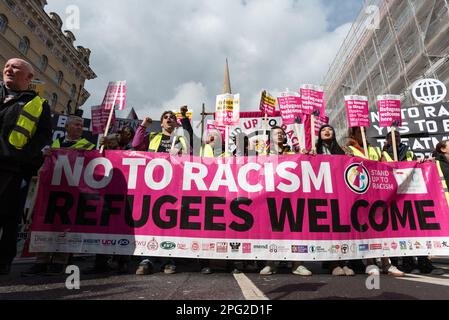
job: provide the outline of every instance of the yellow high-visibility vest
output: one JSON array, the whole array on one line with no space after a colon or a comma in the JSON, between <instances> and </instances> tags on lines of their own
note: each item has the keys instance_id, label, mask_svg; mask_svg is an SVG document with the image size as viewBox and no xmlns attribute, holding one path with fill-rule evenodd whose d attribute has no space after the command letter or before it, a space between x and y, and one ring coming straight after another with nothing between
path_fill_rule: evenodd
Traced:
<instances>
[{"instance_id":1,"label":"yellow high-visibility vest","mask_svg":"<svg viewBox=\"0 0 449 320\"><path fill-rule=\"evenodd\" d=\"M378 161L380 160L380 148L376 148L369 146L368 147L369 160L373 160ZM358 149L352 146L349 146L349 147L352 152L354 156L360 157L366 159L367 159L364 152L359 151Z\"/></svg>"},{"instance_id":2,"label":"yellow high-visibility vest","mask_svg":"<svg viewBox=\"0 0 449 320\"><path fill-rule=\"evenodd\" d=\"M67 149L74 149L89 150L93 150L95 147L95 145L86 139L82 138L73 145ZM51 147L54 148L61 148L60 139L55 139L57 140L54 140Z\"/></svg>"},{"instance_id":3,"label":"yellow high-visibility vest","mask_svg":"<svg viewBox=\"0 0 449 320\"><path fill-rule=\"evenodd\" d=\"M415 154L411 151L407 151L406 156L406 161L413 161L414 155ZM383 154L383 155L387 161L388 162L394 162L394 161L393 157L392 159L388 152L384 151Z\"/></svg>"},{"instance_id":4,"label":"yellow high-visibility vest","mask_svg":"<svg viewBox=\"0 0 449 320\"><path fill-rule=\"evenodd\" d=\"M163 133L157 133L159 134L151 133L150 136L150 140L148 152L157 152L157 150L158 150L162 140ZM184 137L180 136L176 136L175 139L177 139L181 142L183 150L186 152L187 152L187 145L185 140Z\"/></svg>"},{"instance_id":5,"label":"yellow high-visibility vest","mask_svg":"<svg viewBox=\"0 0 449 320\"><path fill-rule=\"evenodd\" d=\"M24 106L19 116L15 126L11 132L9 136L9 143L17 149L22 150L33 137L37 129L38 123L43 110L43 105L46 100L37 96L26 104Z\"/></svg>"},{"instance_id":6,"label":"yellow high-visibility vest","mask_svg":"<svg viewBox=\"0 0 449 320\"><path fill-rule=\"evenodd\" d=\"M440 177L440 178L445 195L448 204L449 206L449 193L447 183L445 178L444 175L441 164L441 161L436 161Z\"/></svg>"},{"instance_id":7,"label":"yellow high-visibility vest","mask_svg":"<svg viewBox=\"0 0 449 320\"><path fill-rule=\"evenodd\" d=\"M214 151L211 145L207 144L200 149L200 157L214 158Z\"/></svg>"}]
</instances>

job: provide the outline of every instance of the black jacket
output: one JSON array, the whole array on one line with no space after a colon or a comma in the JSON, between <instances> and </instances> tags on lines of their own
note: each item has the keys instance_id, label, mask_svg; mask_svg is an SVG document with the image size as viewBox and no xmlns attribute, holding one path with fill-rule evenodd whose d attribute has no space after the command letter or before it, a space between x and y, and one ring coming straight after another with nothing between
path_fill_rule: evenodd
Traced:
<instances>
[{"instance_id":1,"label":"black jacket","mask_svg":"<svg viewBox=\"0 0 449 320\"><path fill-rule=\"evenodd\" d=\"M449 160L442 154L438 153L435 155L435 159L440 162L444 177L448 186L449 186Z\"/></svg>"},{"instance_id":2,"label":"black jacket","mask_svg":"<svg viewBox=\"0 0 449 320\"><path fill-rule=\"evenodd\" d=\"M51 143L52 132L51 113L50 108L47 102L44 103L42 113L40 117L36 131L33 137L22 150L18 150L9 143L9 135L15 126L24 105L36 97L37 94L33 91L22 91L16 98L5 103L3 101L6 94L6 88L0 81L0 170L18 172L22 171L24 167L34 166L35 159L41 155L41 150L47 145Z\"/></svg>"}]
</instances>

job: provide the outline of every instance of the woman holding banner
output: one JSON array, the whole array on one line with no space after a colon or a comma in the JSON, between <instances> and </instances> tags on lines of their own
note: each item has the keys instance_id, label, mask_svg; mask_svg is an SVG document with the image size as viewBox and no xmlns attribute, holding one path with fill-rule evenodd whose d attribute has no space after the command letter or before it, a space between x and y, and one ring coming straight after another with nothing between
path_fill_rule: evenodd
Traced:
<instances>
[{"instance_id":1,"label":"woman holding banner","mask_svg":"<svg viewBox=\"0 0 449 320\"><path fill-rule=\"evenodd\" d=\"M379 148L375 148L369 145L362 135L361 127L351 127L348 132L348 141L347 145L352 155L369 160L380 161L382 156ZM404 272L400 271L396 266L392 265L389 258L381 258L382 267L384 272L392 276L396 277L400 277L404 276ZM380 275L380 271L375 263L375 259L367 259L366 262L367 266L365 272L366 274L370 275ZM366 146L366 149L363 147Z\"/></svg>"},{"instance_id":2,"label":"woman holding banner","mask_svg":"<svg viewBox=\"0 0 449 320\"><path fill-rule=\"evenodd\" d=\"M319 129L318 140L316 146L316 153L320 155L346 155L345 151L341 148L336 139L335 131L333 127L329 125L324 125ZM331 261L329 267L333 276L354 276L355 272L349 267L349 261Z\"/></svg>"},{"instance_id":3,"label":"woman holding banner","mask_svg":"<svg viewBox=\"0 0 449 320\"><path fill-rule=\"evenodd\" d=\"M273 126L270 132L270 144L267 150L267 155L288 155L295 154L291 150L290 146L287 144L288 140L287 135L281 127ZM307 269L300 261L296 261L293 263L292 272L293 274L303 276L311 276L312 272ZM276 273L276 261L267 261L265 267L260 271L260 275L271 275Z\"/></svg>"},{"instance_id":4,"label":"woman holding banner","mask_svg":"<svg viewBox=\"0 0 449 320\"><path fill-rule=\"evenodd\" d=\"M380 148L375 148L369 145L369 143L364 139L362 135L362 131L360 127L350 127L348 133L348 141L347 146L351 154L351 155L370 160L378 161L381 159L381 155ZM367 151L368 155L366 155L364 145L368 146L367 147Z\"/></svg>"}]
</instances>

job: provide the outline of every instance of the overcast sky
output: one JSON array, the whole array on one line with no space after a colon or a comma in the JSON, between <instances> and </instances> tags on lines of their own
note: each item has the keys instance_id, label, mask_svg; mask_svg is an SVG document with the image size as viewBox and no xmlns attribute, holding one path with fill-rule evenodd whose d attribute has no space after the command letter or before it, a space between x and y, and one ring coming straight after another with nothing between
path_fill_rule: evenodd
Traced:
<instances>
[{"instance_id":1,"label":"overcast sky","mask_svg":"<svg viewBox=\"0 0 449 320\"><path fill-rule=\"evenodd\" d=\"M48 0L47 12L56 11L65 22L70 17L66 12L67 7L74 4L80 8L80 30L72 30L78 40L74 43L92 49L91 67L99 78L85 82L91 97L83 107L86 116L90 117L90 106L101 103L108 82L115 80L128 80L127 110L134 106L140 118L150 116L157 120L163 110L172 109L187 104L195 111L198 120L202 102L206 103L208 111L213 111L216 95L222 93L225 58L229 59L232 89L233 93L241 93L242 110L258 110L261 89L276 93L286 88L297 90L302 83L320 84L356 16L362 7L363 0L167 0L163 1L125 0Z\"/></svg>"}]
</instances>

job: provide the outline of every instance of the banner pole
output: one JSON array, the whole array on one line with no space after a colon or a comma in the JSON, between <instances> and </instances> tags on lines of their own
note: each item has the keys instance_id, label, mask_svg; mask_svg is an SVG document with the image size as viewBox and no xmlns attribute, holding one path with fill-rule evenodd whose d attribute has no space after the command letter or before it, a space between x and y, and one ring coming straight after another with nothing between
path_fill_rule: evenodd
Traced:
<instances>
[{"instance_id":1,"label":"banner pole","mask_svg":"<svg viewBox=\"0 0 449 320\"><path fill-rule=\"evenodd\" d=\"M300 124L296 123L294 125L296 133L297 138L298 137L300 152L301 152L303 148L302 143L302 141L300 131L299 125Z\"/></svg>"},{"instance_id":2,"label":"banner pole","mask_svg":"<svg viewBox=\"0 0 449 320\"><path fill-rule=\"evenodd\" d=\"M395 132L396 134L396 128L393 126L391 129L391 134L393 147L394 161L397 162L398 162L398 155L397 148Z\"/></svg>"},{"instance_id":3,"label":"banner pole","mask_svg":"<svg viewBox=\"0 0 449 320\"><path fill-rule=\"evenodd\" d=\"M366 138L365 129L363 126L359 128L361 128L362 139L363 141L363 145L365 153L365 157L368 159L369 159L369 155L367 142Z\"/></svg>"},{"instance_id":4,"label":"banner pole","mask_svg":"<svg viewBox=\"0 0 449 320\"><path fill-rule=\"evenodd\" d=\"M204 127L205 113L205 105L203 102L202 106L201 121L201 136L200 153L202 149L203 150L204 145L206 144L203 139L204 139Z\"/></svg>"},{"instance_id":5,"label":"banner pole","mask_svg":"<svg viewBox=\"0 0 449 320\"><path fill-rule=\"evenodd\" d=\"M117 88L117 90L115 94L112 106L110 112L106 128L105 129L104 137L107 137L110 127L112 119L112 116L115 109L115 102L118 96L118 94L120 90L120 85L118 85ZM103 153L104 149L104 145L102 145L100 149L100 153Z\"/></svg>"},{"instance_id":6,"label":"banner pole","mask_svg":"<svg viewBox=\"0 0 449 320\"><path fill-rule=\"evenodd\" d=\"M225 134L225 157L227 156L229 148L229 125L226 125Z\"/></svg>"},{"instance_id":7,"label":"banner pole","mask_svg":"<svg viewBox=\"0 0 449 320\"><path fill-rule=\"evenodd\" d=\"M315 143L315 117L312 113L311 118L311 151L315 151L316 150Z\"/></svg>"}]
</instances>

